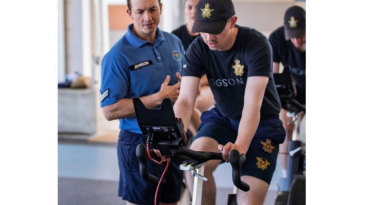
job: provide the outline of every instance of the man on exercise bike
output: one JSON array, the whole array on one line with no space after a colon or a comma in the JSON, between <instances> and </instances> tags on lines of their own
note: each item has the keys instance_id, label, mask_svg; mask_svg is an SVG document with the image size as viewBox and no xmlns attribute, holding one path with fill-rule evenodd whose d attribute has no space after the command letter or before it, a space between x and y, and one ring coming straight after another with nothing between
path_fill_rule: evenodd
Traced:
<instances>
[{"instance_id":1,"label":"man on exercise bike","mask_svg":"<svg viewBox=\"0 0 390 205\"><path fill-rule=\"evenodd\" d=\"M176 117L182 118L185 128L188 128L201 76L205 72L216 102L215 108L203 113L201 117L202 122L192 145L191 149L198 151L222 152L224 160L228 161L229 152L234 149L246 155L246 161L242 167L242 180L250 185L250 190L246 192L238 190L237 195L238 204L248 204L259 205L263 203L266 194L275 169L279 144L283 142L285 137L285 131L279 118L280 102L273 79L272 66L272 56L270 44L264 35L254 29L236 25L237 18L232 0L200 0L197 6L196 15L196 20L192 29L193 33L200 32L201 36L196 39L189 47L186 54L187 65L183 70L180 96L174 107ZM212 173L221 161L214 160L206 163L205 168L205 175L209 180L203 187L202 201L204 205L215 205L216 187ZM186 173L187 181L192 183L192 177L190 173ZM193 188L191 183L188 188Z\"/></svg>"},{"instance_id":2,"label":"man on exercise bike","mask_svg":"<svg viewBox=\"0 0 390 205\"><path fill-rule=\"evenodd\" d=\"M306 18L304 9L298 6L292 6L286 10L284 18L284 25L280 27L270 34L269 40L272 46L273 54L273 67L274 73L279 73L280 62L287 67L288 65L294 83L296 97L295 98L300 104L305 105L305 87L306 77L305 73L306 67L306 43L305 22ZM282 177L287 178L287 172L288 146L290 139L291 141L294 127L294 123L291 116L288 115L288 111L282 108L280 116L283 122L283 125L286 131L286 138L283 144L280 145L279 151L282 170ZM302 112L298 118L299 120L303 118Z\"/></svg>"}]
</instances>

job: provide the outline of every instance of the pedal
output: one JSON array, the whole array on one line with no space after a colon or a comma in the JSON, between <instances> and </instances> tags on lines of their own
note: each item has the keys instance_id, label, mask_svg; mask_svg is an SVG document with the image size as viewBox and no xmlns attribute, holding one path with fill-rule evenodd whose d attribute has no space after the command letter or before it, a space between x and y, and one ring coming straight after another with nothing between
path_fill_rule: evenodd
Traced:
<instances>
[{"instance_id":1,"label":"pedal","mask_svg":"<svg viewBox=\"0 0 390 205\"><path fill-rule=\"evenodd\" d=\"M199 167L195 166L195 167L191 165L193 164L181 164L180 166L180 170L187 171L192 171L193 176L195 176L204 181L208 181L208 178L205 177L197 173L197 168Z\"/></svg>"},{"instance_id":2,"label":"pedal","mask_svg":"<svg viewBox=\"0 0 390 205\"><path fill-rule=\"evenodd\" d=\"M195 176L204 181L208 181L208 178L205 177L196 173L197 172L193 172L193 176Z\"/></svg>"},{"instance_id":3,"label":"pedal","mask_svg":"<svg viewBox=\"0 0 390 205\"><path fill-rule=\"evenodd\" d=\"M302 150L302 147L299 147L294 150L291 150L289 153L289 154L291 157L295 157L298 152Z\"/></svg>"}]
</instances>

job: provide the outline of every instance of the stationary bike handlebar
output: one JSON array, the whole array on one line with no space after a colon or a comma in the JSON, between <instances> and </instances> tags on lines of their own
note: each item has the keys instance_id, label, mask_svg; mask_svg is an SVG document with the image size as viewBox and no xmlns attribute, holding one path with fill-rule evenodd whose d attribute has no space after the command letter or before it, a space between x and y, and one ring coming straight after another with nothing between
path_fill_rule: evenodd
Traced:
<instances>
[{"instance_id":1,"label":"stationary bike handlebar","mask_svg":"<svg viewBox=\"0 0 390 205\"><path fill-rule=\"evenodd\" d=\"M292 98L293 99L288 99L288 103L292 104L292 105L297 107L300 111L306 112L306 108L305 105L302 104L297 101L296 99Z\"/></svg>"},{"instance_id":2,"label":"stationary bike handlebar","mask_svg":"<svg viewBox=\"0 0 390 205\"><path fill-rule=\"evenodd\" d=\"M173 158L181 159L185 159L191 161L196 163L194 164L200 164L206 162L210 160L223 160L222 153L210 152L205 152L195 151L185 147L180 147L173 156ZM233 170L232 173L233 182L236 187L246 192L250 189L249 185L242 181L241 180L241 168L246 159L245 155L240 155L237 150L232 150L229 156L230 162ZM139 161L139 167L142 178L146 181L153 184L158 184L158 178L150 174L149 173L147 167L147 159L148 161L147 151L145 145L139 144L136 149L136 155Z\"/></svg>"}]
</instances>

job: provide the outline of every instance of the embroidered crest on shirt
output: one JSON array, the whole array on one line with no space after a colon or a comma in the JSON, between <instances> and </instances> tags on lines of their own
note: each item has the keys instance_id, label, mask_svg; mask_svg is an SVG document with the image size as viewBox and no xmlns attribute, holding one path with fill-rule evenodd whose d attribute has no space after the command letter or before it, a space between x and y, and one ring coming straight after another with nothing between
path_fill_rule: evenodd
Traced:
<instances>
[{"instance_id":1,"label":"embroidered crest on shirt","mask_svg":"<svg viewBox=\"0 0 390 205\"><path fill-rule=\"evenodd\" d=\"M257 163L255 164L259 167L258 168L263 170L267 169L268 165L270 165L270 162L269 162L265 159L264 158L256 157L257 159Z\"/></svg>"},{"instance_id":2,"label":"embroidered crest on shirt","mask_svg":"<svg viewBox=\"0 0 390 205\"><path fill-rule=\"evenodd\" d=\"M180 54L177 50L173 50L172 52L172 56L174 60L179 61L180 59Z\"/></svg>"},{"instance_id":3,"label":"embroidered crest on shirt","mask_svg":"<svg viewBox=\"0 0 390 205\"><path fill-rule=\"evenodd\" d=\"M101 93L100 97L100 101L103 102L105 98L107 98L109 95L109 89L107 89L107 90L102 93Z\"/></svg>"},{"instance_id":4,"label":"embroidered crest on shirt","mask_svg":"<svg viewBox=\"0 0 390 205\"><path fill-rule=\"evenodd\" d=\"M205 6L205 8L201 9L202 13L203 14L201 14L203 18L210 18L211 16L211 12L215 10L213 9L208 8L210 7L210 4L207 3Z\"/></svg>"},{"instance_id":5,"label":"embroidered crest on shirt","mask_svg":"<svg viewBox=\"0 0 390 205\"><path fill-rule=\"evenodd\" d=\"M244 72L244 65L240 65L240 60L236 59L235 61L234 59L235 65L234 65L231 67L235 70L234 72L236 76L242 76Z\"/></svg>"},{"instance_id":6,"label":"embroidered crest on shirt","mask_svg":"<svg viewBox=\"0 0 390 205\"><path fill-rule=\"evenodd\" d=\"M290 28L296 28L297 26L298 20L295 20L295 17L292 16L290 20L289 22L288 20Z\"/></svg>"},{"instance_id":7,"label":"embroidered crest on shirt","mask_svg":"<svg viewBox=\"0 0 390 205\"><path fill-rule=\"evenodd\" d=\"M275 147L271 145L271 141L270 139L266 139L266 142L262 142L261 140L261 144L263 145L263 149L265 152L272 153L272 152Z\"/></svg>"}]
</instances>

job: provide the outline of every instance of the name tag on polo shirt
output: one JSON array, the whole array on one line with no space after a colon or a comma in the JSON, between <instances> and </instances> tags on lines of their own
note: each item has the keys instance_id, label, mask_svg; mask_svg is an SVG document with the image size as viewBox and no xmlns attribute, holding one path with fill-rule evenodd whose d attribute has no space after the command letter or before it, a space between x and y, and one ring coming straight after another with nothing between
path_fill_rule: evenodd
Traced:
<instances>
[{"instance_id":1,"label":"name tag on polo shirt","mask_svg":"<svg viewBox=\"0 0 390 205\"><path fill-rule=\"evenodd\" d=\"M132 65L129 66L130 70L133 71L147 66L152 65L152 61L150 60L142 62Z\"/></svg>"}]
</instances>

